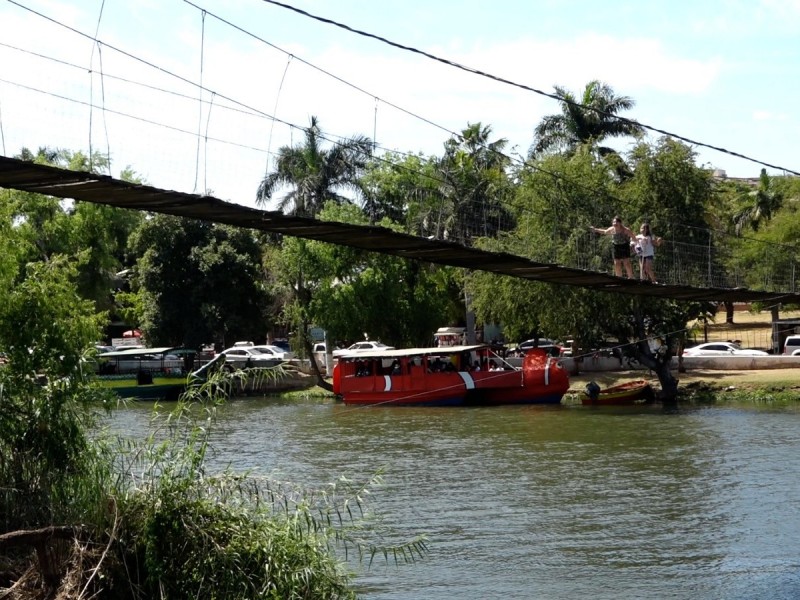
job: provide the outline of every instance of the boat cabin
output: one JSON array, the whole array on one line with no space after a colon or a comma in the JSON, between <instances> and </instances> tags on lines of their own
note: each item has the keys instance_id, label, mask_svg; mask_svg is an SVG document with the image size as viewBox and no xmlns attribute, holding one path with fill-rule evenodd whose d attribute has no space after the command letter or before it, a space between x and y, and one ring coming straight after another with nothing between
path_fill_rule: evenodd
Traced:
<instances>
[{"instance_id":1,"label":"boat cabin","mask_svg":"<svg viewBox=\"0 0 800 600\"><path fill-rule=\"evenodd\" d=\"M466 340L466 328L462 327L440 327L434 334L434 345L437 347L452 347L465 344Z\"/></svg>"},{"instance_id":2,"label":"boat cabin","mask_svg":"<svg viewBox=\"0 0 800 600\"><path fill-rule=\"evenodd\" d=\"M196 353L194 349L168 347L154 348L128 349L104 353L97 356L97 379L100 385L115 392L119 397L158 400L176 400L186 386L188 373L193 370Z\"/></svg>"},{"instance_id":3,"label":"boat cabin","mask_svg":"<svg viewBox=\"0 0 800 600\"><path fill-rule=\"evenodd\" d=\"M136 374L146 377L155 373L182 375L192 370L196 351L192 349L171 347L161 347L159 348L143 348L127 349L99 354L97 358L99 375L125 375Z\"/></svg>"}]
</instances>

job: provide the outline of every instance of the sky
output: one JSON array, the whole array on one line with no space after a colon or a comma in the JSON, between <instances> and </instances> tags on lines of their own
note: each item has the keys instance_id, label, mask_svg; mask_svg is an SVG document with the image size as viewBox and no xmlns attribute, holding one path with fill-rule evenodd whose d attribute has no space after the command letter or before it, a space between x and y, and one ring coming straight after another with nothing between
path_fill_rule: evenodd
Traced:
<instances>
[{"instance_id":1,"label":"sky","mask_svg":"<svg viewBox=\"0 0 800 600\"><path fill-rule=\"evenodd\" d=\"M326 137L335 140L361 134L375 140L379 149L438 156L447 138L475 122L492 127L491 139L506 138L510 155L526 156L538 121L561 110L555 99L489 79L347 31L261 0L0 0L0 153L6 157L45 146L101 153L111 158L111 175L130 167L150 186L211 195L253 207L259 181L271 169L274 153L282 146L300 144L311 116L316 116ZM403 0L285 0L296 8L549 94L555 84L577 92L595 78L635 101L633 109L622 114L646 125L786 169L800 171L800 0L640 0L636 1L544 0ZM698 164L734 177L757 177L763 165L696 145ZM623 153L631 141L614 144Z\"/></svg>"}]
</instances>

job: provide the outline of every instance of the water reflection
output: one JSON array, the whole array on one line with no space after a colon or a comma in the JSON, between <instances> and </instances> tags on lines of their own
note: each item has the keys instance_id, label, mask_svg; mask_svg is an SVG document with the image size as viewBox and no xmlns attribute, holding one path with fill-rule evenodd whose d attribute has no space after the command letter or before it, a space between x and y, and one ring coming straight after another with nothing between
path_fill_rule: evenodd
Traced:
<instances>
[{"instance_id":1,"label":"water reflection","mask_svg":"<svg viewBox=\"0 0 800 600\"><path fill-rule=\"evenodd\" d=\"M296 482L317 485L344 475L365 480L382 468L386 483L374 496L387 528L400 538L427 533L431 553L416 565L376 566L361 576L358 583L367 598L572 598L590 595L595 598L796 598L800 589L800 506L800 418L795 412L742 409L683 410L665 415L658 406L619 410L552 407L474 408L470 409L354 408L325 401L248 400L232 403L222 410L214 438L216 464L279 473ZM145 431L146 412L135 408L118 413L115 423L126 430Z\"/></svg>"}]
</instances>

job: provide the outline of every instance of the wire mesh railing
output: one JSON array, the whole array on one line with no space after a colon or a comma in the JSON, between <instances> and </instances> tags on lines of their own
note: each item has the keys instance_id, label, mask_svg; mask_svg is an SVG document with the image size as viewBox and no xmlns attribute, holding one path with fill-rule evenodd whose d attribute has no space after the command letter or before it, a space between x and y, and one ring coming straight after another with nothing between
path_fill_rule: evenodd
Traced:
<instances>
[{"instance_id":1,"label":"wire mesh railing","mask_svg":"<svg viewBox=\"0 0 800 600\"><path fill-rule=\"evenodd\" d=\"M706 288L744 288L775 292L797 292L798 250L790 246L736 238L733 245L729 235L706 230L707 243L693 243L666 238L655 249L653 268L658 283ZM517 218L499 202L489 206L485 203L465 203L454 208L441 202L418 213L409 225L408 233L431 239L445 240L471 247L488 238L496 238L517 228ZM560 240L552 236L547 244L535 244L518 235L503 238L502 250L539 262L604 273L615 274L611 237L589 231L581 232L571 231L568 239ZM630 262L633 278L642 278L640 261L632 249ZM628 276L623 267L622 276Z\"/></svg>"}]
</instances>

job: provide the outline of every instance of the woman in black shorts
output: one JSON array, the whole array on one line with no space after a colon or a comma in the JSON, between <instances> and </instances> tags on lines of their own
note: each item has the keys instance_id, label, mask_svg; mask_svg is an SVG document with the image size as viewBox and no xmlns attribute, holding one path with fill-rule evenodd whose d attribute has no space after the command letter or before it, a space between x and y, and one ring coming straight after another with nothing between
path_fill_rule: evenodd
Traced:
<instances>
[{"instance_id":1,"label":"woman in black shorts","mask_svg":"<svg viewBox=\"0 0 800 600\"><path fill-rule=\"evenodd\" d=\"M604 229L590 226L590 230L597 234L612 235L614 267L615 276L622 277L623 265L628 278L633 278L633 271L631 263L631 242L634 237L633 231L624 225L620 216L614 216L611 227Z\"/></svg>"}]
</instances>

